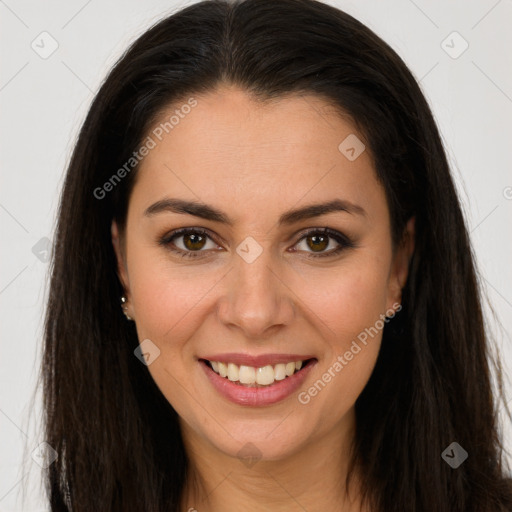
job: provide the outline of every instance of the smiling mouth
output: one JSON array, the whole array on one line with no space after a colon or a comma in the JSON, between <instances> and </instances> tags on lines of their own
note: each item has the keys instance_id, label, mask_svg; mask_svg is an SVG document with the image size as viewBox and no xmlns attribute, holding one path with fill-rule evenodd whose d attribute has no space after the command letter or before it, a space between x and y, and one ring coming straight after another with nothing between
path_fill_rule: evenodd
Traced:
<instances>
[{"instance_id":1,"label":"smiling mouth","mask_svg":"<svg viewBox=\"0 0 512 512\"><path fill-rule=\"evenodd\" d=\"M250 366L238 365L231 363L201 359L201 362L207 366L214 372L227 380L244 387L257 388L269 387L278 382L285 380L301 371L316 360L314 357L303 361L291 361L287 363L283 363L255 368Z\"/></svg>"}]
</instances>

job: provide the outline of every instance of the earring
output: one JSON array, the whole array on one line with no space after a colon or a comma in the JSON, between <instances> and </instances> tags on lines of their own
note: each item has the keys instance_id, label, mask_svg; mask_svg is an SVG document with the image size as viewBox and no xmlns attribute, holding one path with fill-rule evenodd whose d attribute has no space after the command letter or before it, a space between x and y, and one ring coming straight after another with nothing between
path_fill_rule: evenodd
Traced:
<instances>
[{"instance_id":1,"label":"earring","mask_svg":"<svg viewBox=\"0 0 512 512\"><path fill-rule=\"evenodd\" d=\"M128 311L127 304L126 306L127 301L126 297L123 295L121 298L121 304L125 317L126 315L127 320L131 320L133 319L129 316Z\"/></svg>"}]
</instances>

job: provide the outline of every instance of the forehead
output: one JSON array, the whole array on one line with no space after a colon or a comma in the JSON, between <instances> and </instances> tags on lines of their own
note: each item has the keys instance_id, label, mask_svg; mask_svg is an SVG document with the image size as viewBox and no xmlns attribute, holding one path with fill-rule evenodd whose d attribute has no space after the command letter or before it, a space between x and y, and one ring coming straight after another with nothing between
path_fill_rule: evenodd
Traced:
<instances>
[{"instance_id":1,"label":"forehead","mask_svg":"<svg viewBox=\"0 0 512 512\"><path fill-rule=\"evenodd\" d=\"M333 198L342 196L352 201L366 203L377 200L382 191L376 179L371 156L362 143L362 137L347 117L342 117L338 110L321 98L313 95L295 95L260 103L238 88L225 86L207 94L194 96L195 104L194 108L181 108L188 102L176 103L163 111L148 133L155 143L141 163L134 192L143 203L156 200L167 193L216 204L221 201L224 206L229 198L242 201L246 210L255 211L264 203L289 202L325 200L327 193ZM344 152L347 139L361 153L355 160Z\"/></svg>"}]
</instances>

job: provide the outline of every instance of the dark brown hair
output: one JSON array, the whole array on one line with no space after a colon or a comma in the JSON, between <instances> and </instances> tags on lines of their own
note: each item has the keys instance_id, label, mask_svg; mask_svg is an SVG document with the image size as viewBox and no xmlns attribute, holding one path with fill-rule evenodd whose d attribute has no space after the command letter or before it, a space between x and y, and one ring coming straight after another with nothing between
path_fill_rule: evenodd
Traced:
<instances>
[{"instance_id":1,"label":"dark brown hair","mask_svg":"<svg viewBox=\"0 0 512 512\"><path fill-rule=\"evenodd\" d=\"M102 198L94 194L137 150L156 116L169 104L213 90L221 83L236 84L259 102L300 93L317 95L331 102L354 121L374 159L376 174L384 186L392 220L392 234L395 247L409 217L416 216L415 250L403 296L403 309L385 328L376 369L356 403L357 428L352 466L365 474L363 492L373 510L385 512L492 512L512 510L512 490L506 472L497 420L498 402L492 394L490 362L495 366L502 400L500 361L491 357L482 311L479 285L467 230L442 143L430 109L414 77L397 54L367 27L342 11L313 0L212 0L191 5L160 21L137 40L118 61L99 90L83 124L66 175L60 203L45 324L42 371L46 441L58 452L58 459L48 467L45 480L52 511L178 511L188 466L176 412L158 389L145 366L133 355L138 342L134 324L125 320L118 301L122 293L110 233L112 218L123 228L137 166ZM456 470L443 460L441 453L456 440L470 455Z\"/></svg>"}]
</instances>

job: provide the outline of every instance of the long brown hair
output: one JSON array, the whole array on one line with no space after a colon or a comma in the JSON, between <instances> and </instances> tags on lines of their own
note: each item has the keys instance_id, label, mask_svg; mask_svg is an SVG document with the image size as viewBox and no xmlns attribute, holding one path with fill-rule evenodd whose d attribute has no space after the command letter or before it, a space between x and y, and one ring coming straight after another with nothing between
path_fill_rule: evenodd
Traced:
<instances>
[{"instance_id":1,"label":"long brown hair","mask_svg":"<svg viewBox=\"0 0 512 512\"><path fill-rule=\"evenodd\" d=\"M118 61L97 93L79 134L67 172L59 208L46 317L41 375L43 388L45 440L58 452L58 459L48 467L45 480L52 511L178 511L188 466L176 412L158 389L145 366L133 355L138 342L133 322L126 322L118 302L123 290L117 276L109 226L114 218L123 229L137 165L105 195L96 193L137 150L158 113L169 104L212 90L222 82L237 84L259 101L295 93L317 94L351 117L367 141L388 201L395 245L409 217L416 216L416 241L401 312L384 329L382 344L375 370L356 403L357 430L352 468L360 468L365 476L363 494L375 512L490 512L512 510L512 489L507 477L497 420L498 401L492 394L490 363L494 363L501 384L500 362L491 357L470 241L440 136L430 109L414 77L397 54L374 33L347 13L313 0L212 0L194 4L160 21L137 40ZM470 455L458 468L452 468L441 455L455 441Z\"/></svg>"}]
</instances>

